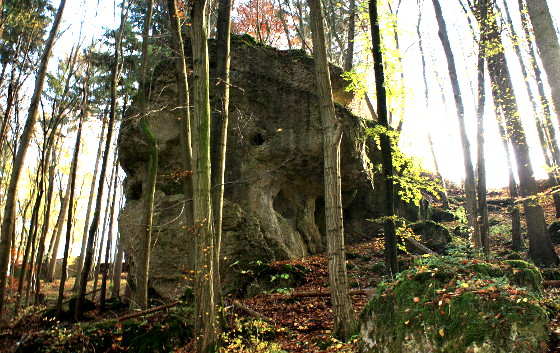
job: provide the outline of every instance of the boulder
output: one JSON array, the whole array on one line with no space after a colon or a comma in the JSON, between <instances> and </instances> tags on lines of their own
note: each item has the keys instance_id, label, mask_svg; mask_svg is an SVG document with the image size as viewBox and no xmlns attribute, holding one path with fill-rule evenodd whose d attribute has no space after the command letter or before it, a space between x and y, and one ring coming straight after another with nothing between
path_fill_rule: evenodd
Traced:
<instances>
[{"instance_id":1,"label":"boulder","mask_svg":"<svg viewBox=\"0 0 560 353\"><path fill-rule=\"evenodd\" d=\"M313 60L299 51L283 51L257 45L245 37L236 37L232 44L231 65L230 118L225 181L224 236L221 257L221 268L226 292L232 291L239 268L256 261L268 262L317 254L325 250L322 125L316 96ZM149 118L158 143L159 161L154 220L154 245L152 253L150 286L161 298L174 299L183 293L186 285L185 279L193 268L193 237L184 221L184 198L181 184L176 176L181 173L178 126L177 87L173 64L170 59L158 65L153 75L149 105ZM342 124L341 165L345 234L349 242L375 236L378 228L366 220L381 216L381 185L376 181L380 178L371 167L380 159L376 143L366 138L365 129L373 124L354 115L344 105L351 103L352 95L345 91L346 83L341 77L342 69L330 66L337 115ZM120 216L119 223L128 262L134 264L138 246L137 240L142 231L140 223L148 153L133 104L121 126L118 145L120 162L126 174L125 187L126 202ZM211 68L216 66L212 60L215 43L210 41Z\"/></svg>"},{"instance_id":2,"label":"boulder","mask_svg":"<svg viewBox=\"0 0 560 353\"><path fill-rule=\"evenodd\" d=\"M429 210L430 219L435 222L451 222L457 219L457 217L451 212L450 211L439 208L434 207Z\"/></svg>"},{"instance_id":3,"label":"boulder","mask_svg":"<svg viewBox=\"0 0 560 353\"><path fill-rule=\"evenodd\" d=\"M415 234L420 236L420 242L426 246L430 249L440 254L444 252L447 244L449 244L452 240L450 231L446 228L432 221L421 221L410 225L410 228Z\"/></svg>"},{"instance_id":4,"label":"boulder","mask_svg":"<svg viewBox=\"0 0 560 353\"><path fill-rule=\"evenodd\" d=\"M410 353L425 352L542 352L548 341L548 321L545 309L538 304L538 293L542 280L537 268L523 261L507 261L503 264L497 264L465 259L440 257L424 259L412 268L401 273L397 281L381 285L361 314L360 346L363 353L380 352Z\"/></svg>"},{"instance_id":5,"label":"boulder","mask_svg":"<svg viewBox=\"0 0 560 353\"><path fill-rule=\"evenodd\" d=\"M556 221L551 223L548 229L552 242L556 245L560 244L560 221Z\"/></svg>"}]
</instances>

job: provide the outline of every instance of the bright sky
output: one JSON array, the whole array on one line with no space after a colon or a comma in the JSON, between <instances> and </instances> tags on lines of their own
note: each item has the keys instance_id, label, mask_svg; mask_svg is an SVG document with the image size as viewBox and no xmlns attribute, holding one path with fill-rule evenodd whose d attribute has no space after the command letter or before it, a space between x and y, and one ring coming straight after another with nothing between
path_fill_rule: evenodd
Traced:
<instances>
[{"instance_id":1,"label":"bright sky","mask_svg":"<svg viewBox=\"0 0 560 353\"><path fill-rule=\"evenodd\" d=\"M416 0L402 0L399 21L400 36L406 85L412 94L407 97L408 106L401 147L407 152L423 159L426 166L432 166L431 157L427 145L427 126L434 127L431 131L441 171L444 177L460 183L464 174L463 162L455 111L447 75L445 58L437 34L437 26L430 0L424 0L423 11L422 30L425 49L434 52L435 62L427 61L428 79L430 83L430 98L427 107L423 97L423 84L415 26L418 14ZM471 89L476 90L476 51L470 38L470 30L460 7L458 1L441 0L451 39L465 104L467 126L469 130L472 148L475 153L476 139L475 113L476 101L470 93ZM67 2L65 13L65 28L72 24L60 40L55 50L64 51L70 48L80 33L81 22L83 22L81 33L98 37L107 28L114 29L117 25L119 15L115 0L71 0ZM486 138L486 159L489 188L507 185L507 167L505 157L494 119L491 101L488 101L485 120ZM507 57L515 80L520 107L532 152L533 167L538 178L545 178L544 161L536 135L529 102L526 96L515 57ZM549 0L551 14L560 18L560 1ZM446 91L447 105L442 104L437 78L443 83ZM512 16L516 19L517 0L508 0ZM58 0L53 0L54 5L58 5ZM90 39L86 39L85 44L89 43Z\"/></svg>"}]
</instances>

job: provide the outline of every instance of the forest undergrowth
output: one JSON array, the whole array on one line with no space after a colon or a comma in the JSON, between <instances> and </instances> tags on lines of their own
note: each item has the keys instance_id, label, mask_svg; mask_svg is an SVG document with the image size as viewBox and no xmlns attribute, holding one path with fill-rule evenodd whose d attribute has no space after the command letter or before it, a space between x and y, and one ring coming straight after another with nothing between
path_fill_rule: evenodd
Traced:
<instances>
[{"instance_id":1,"label":"forest undergrowth","mask_svg":"<svg viewBox=\"0 0 560 353\"><path fill-rule=\"evenodd\" d=\"M332 337L332 314L328 292L327 258L324 254L288 261L281 261L271 264L278 274L269 278L270 285L258 295L248 298L225 297L223 317L229 330L221 335L224 345L220 352L356 352L358 348L358 338L343 343ZM88 321L75 325L64 323L56 324L53 319L45 318L45 307L31 309L0 331L0 352L34 352L38 346L41 352L91 351L101 352L189 352L193 351L189 341L192 333L188 318L192 313L188 306L180 305L166 307L151 314L126 320L118 319L128 313L117 303L109 302L109 311L102 313L95 309L88 311ZM359 314L368 302L368 298L382 281L388 279L385 274L382 237L349 246L347 252L347 265L355 312ZM508 198L506 189L489 191L489 200L493 200L490 210L491 261L500 261L509 258L525 258L527 249L516 255L511 249L511 223L507 206L501 206L499 201ZM549 352L560 352L560 310L559 287L546 286L539 303L546 309L550 319L550 333ZM553 201L549 189L541 193L548 224L555 221ZM468 241L454 236L452 253L456 256L468 256L463 251L468 250ZM399 266L402 271L410 266L419 257L402 252L399 256ZM45 286L47 305L53 305L58 283L56 281ZM555 269L541 269L545 280L560 280L560 270ZM441 223L452 231L462 224L459 216L456 221ZM460 201L455 201L452 207L457 216L461 214ZM289 285L289 276L300 276L295 286ZM462 194L451 195L451 200L462 200ZM560 253L560 245L556 245L556 251Z\"/></svg>"}]
</instances>

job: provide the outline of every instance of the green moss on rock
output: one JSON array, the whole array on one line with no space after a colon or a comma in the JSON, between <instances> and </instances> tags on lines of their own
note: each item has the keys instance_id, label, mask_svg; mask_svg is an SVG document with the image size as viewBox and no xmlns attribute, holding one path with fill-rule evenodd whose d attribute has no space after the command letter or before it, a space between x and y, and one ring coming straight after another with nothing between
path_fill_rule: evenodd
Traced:
<instances>
[{"instance_id":1,"label":"green moss on rock","mask_svg":"<svg viewBox=\"0 0 560 353\"><path fill-rule=\"evenodd\" d=\"M542 289L542 279L538 270L532 265L519 260L492 263L454 258L428 258L421 260L411 269L401 273L396 282L381 285L362 313L361 350L367 352L527 352L540 350L542 342L546 342L548 337L546 311L538 304L539 294Z\"/></svg>"}]
</instances>

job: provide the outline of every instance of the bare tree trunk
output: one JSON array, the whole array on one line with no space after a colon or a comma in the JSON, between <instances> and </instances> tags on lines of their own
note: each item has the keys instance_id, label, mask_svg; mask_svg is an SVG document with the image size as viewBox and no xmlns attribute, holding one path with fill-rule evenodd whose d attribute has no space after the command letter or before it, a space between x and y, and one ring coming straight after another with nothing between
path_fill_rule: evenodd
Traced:
<instances>
[{"instance_id":1,"label":"bare tree trunk","mask_svg":"<svg viewBox=\"0 0 560 353\"><path fill-rule=\"evenodd\" d=\"M117 154L117 149L115 149L114 158L114 164L109 179L108 194L106 200L104 216L103 225L101 233L101 239L96 240L99 249L95 251L97 254L97 261L93 263L93 271L94 273L93 278L94 282L92 292L92 301L96 301L97 290L99 279L103 265L102 264L104 245L110 232L109 226L109 222L111 215L111 209L112 198L115 188L116 181L115 176L117 172L118 165ZM105 252L109 252L109 248L105 248Z\"/></svg>"},{"instance_id":2,"label":"bare tree trunk","mask_svg":"<svg viewBox=\"0 0 560 353\"><path fill-rule=\"evenodd\" d=\"M357 323L348 291L349 290L346 266L341 191L340 156L340 147L342 136L342 127L336 116L332 93L325 41L323 13L320 0L308 0L311 18L313 46L313 54L315 62L318 101L323 127L324 173L324 187L326 230L329 277L331 292L331 298L334 321L334 336L347 339L356 333Z\"/></svg>"},{"instance_id":3,"label":"bare tree trunk","mask_svg":"<svg viewBox=\"0 0 560 353\"><path fill-rule=\"evenodd\" d=\"M61 277L59 285L59 290L56 307L56 317L60 319L62 311L62 301L63 303L65 285L67 277L67 270L69 251L71 243L71 239L73 220L73 209L75 189L79 155L80 152L83 124L86 114L86 108L88 94L89 62L84 86L83 99L81 113L75 142L74 151L71 167L71 174L68 188L69 188L68 202L71 206L68 209L67 225L66 230L65 244L61 269Z\"/></svg>"},{"instance_id":4,"label":"bare tree trunk","mask_svg":"<svg viewBox=\"0 0 560 353\"><path fill-rule=\"evenodd\" d=\"M46 202L46 206L44 214L43 229L42 227L41 237L39 241L39 247L35 265L38 280L36 281L35 294L35 305L39 305L40 297L40 288L42 272L42 266L44 262L44 252L45 244L49 228L52 199L54 190L55 160L55 152L53 148L52 159L49 168L49 184L47 192Z\"/></svg>"},{"instance_id":5,"label":"bare tree trunk","mask_svg":"<svg viewBox=\"0 0 560 353\"><path fill-rule=\"evenodd\" d=\"M473 229L473 242L476 248L481 249L482 244L478 230L477 221L477 214L476 195L474 171L470 150L470 145L466 129L464 118L464 105L457 76L457 72L449 39L447 35L447 28L440 5L440 0L432 0L439 28L439 36L446 56L450 78L455 100L455 104L458 118L465 170L465 182L466 204L468 223Z\"/></svg>"},{"instance_id":6,"label":"bare tree trunk","mask_svg":"<svg viewBox=\"0 0 560 353\"><path fill-rule=\"evenodd\" d=\"M508 140L504 125L498 115L501 115L501 109L497 109L497 121L501 138L506 156L508 167L508 181L511 204L510 212L512 220L512 250L516 251L520 251L523 246L521 233L520 212L518 204L519 194L519 190L516 183L513 170L512 156L508 144Z\"/></svg>"},{"instance_id":7,"label":"bare tree trunk","mask_svg":"<svg viewBox=\"0 0 560 353\"><path fill-rule=\"evenodd\" d=\"M428 131L428 141L437 177L441 185L442 189L439 195L442 201L442 207L446 210L450 208L449 203L448 197L446 189L445 181L443 177L440 172L439 166L433 145L431 134ZM416 27L418 39L419 48L421 56L422 69L423 73L424 91L424 97L426 104L427 108L429 104L429 86L427 81L426 68L426 63L422 37L420 29L421 19L421 12L419 12L418 22ZM420 5L418 5L419 11L420 9Z\"/></svg>"},{"instance_id":8,"label":"bare tree trunk","mask_svg":"<svg viewBox=\"0 0 560 353\"><path fill-rule=\"evenodd\" d=\"M50 259L47 273L46 277L46 281L51 282L54 280L54 276L57 262L57 257L59 249L60 240L64 224L65 217L68 211L69 205L69 197L71 192L70 188L68 188L64 197L62 203L58 219L55 228L53 236L54 240L52 251L50 255Z\"/></svg>"},{"instance_id":9,"label":"bare tree trunk","mask_svg":"<svg viewBox=\"0 0 560 353\"><path fill-rule=\"evenodd\" d=\"M526 66L523 61L523 56L519 45L515 40L513 45L521 70L523 77L527 78L524 80L526 91L531 102L537 131L545 162L548 166L547 171L550 187L558 187L558 182L553 171L557 167L557 163L553 161L554 150L553 144L549 141L544 124L539 117L539 113L541 110L539 106L540 104L532 90L528 80L529 74ZM506 2L504 2L504 7L506 15L506 21L503 22L507 25L512 37L517 38L517 34L516 34L512 24L512 19ZM556 217L560 217L560 194L556 193L552 194L555 207ZM531 44L531 37L527 35L526 40ZM550 129L553 135L555 134L554 129ZM554 141L557 151L558 147L556 141ZM536 66L534 62L531 66L533 68ZM524 28L528 28L525 24ZM550 120L550 116L548 116L548 120ZM549 108L547 113L550 113ZM542 98L546 99L546 97L540 97Z\"/></svg>"},{"instance_id":10,"label":"bare tree trunk","mask_svg":"<svg viewBox=\"0 0 560 353\"><path fill-rule=\"evenodd\" d=\"M478 74L478 94L477 117L477 173L478 217L477 219L483 251L487 260L489 260L490 254L490 243L489 234L488 213L486 179L485 150L484 146L485 142L484 137L484 117L486 93L485 92L485 59L486 53L485 46L487 45L486 30L487 16L488 18L487 8L488 10L487 0L478 0L477 3L480 13L479 30L480 34L479 41L478 66L477 70Z\"/></svg>"},{"instance_id":11,"label":"bare tree trunk","mask_svg":"<svg viewBox=\"0 0 560 353\"><path fill-rule=\"evenodd\" d=\"M77 298L75 312L75 320L83 320L83 306L85 301L87 282L93 258L93 249L95 236L98 230L104 186L109 154L112 142L112 137L116 115L117 93L117 87L120 75L120 59L121 46L125 22L128 12L128 7L123 0L121 16L121 24L119 29L115 36L115 50L114 65L111 76L111 105L109 117L107 138L100 173L94 214L88 236L83 266L80 276L80 283Z\"/></svg>"},{"instance_id":12,"label":"bare tree trunk","mask_svg":"<svg viewBox=\"0 0 560 353\"><path fill-rule=\"evenodd\" d=\"M547 230L543 209L537 196L538 190L537 184L534 176L525 133L522 124L514 94L513 84L507 65L504 50L495 50L501 48L501 41L499 28L493 12L489 12L488 31L488 39L496 49L491 51L488 56L488 66L495 100L500 105L505 117L506 131L511 142L517 162L520 187L520 193L523 198L523 202L529 240L529 255L532 261L539 265L547 265L558 264L559 260ZM493 11L490 6L487 11Z\"/></svg>"},{"instance_id":13,"label":"bare tree trunk","mask_svg":"<svg viewBox=\"0 0 560 353\"><path fill-rule=\"evenodd\" d=\"M135 301L142 311L148 308L148 281L150 264L154 201L158 166L158 158L157 141L152 131L147 114L147 90L149 86L147 82L148 62L148 49L149 33L151 25L154 1L148 0L148 8L145 15L142 36L143 40L142 47L139 82L138 101L141 127L147 144L148 152L148 171L142 197L144 202L143 206L142 225L142 229L144 233L139 244L138 255L135 260L137 269Z\"/></svg>"},{"instance_id":14,"label":"bare tree trunk","mask_svg":"<svg viewBox=\"0 0 560 353\"><path fill-rule=\"evenodd\" d=\"M24 256L22 260L21 270L19 278L16 301L14 309L14 312L17 316L23 295L24 284L32 271L32 262L33 256L32 251L36 239L38 223L39 212L41 204L43 192L42 179L38 183L38 192L33 209L29 228L29 232L24 251Z\"/></svg>"},{"instance_id":15,"label":"bare tree trunk","mask_svg":"<svg viewBox=\"0 0 560 353\"><path fill-rule=\"evenodd\" d=\"M187 78L187 67L185 59L184 45L182 37L181 28L176 0L168 0L167 3L171 26L172 42L172 47L175 57L175 67L178 89L178 97L179 117L178 121L179 125L181 153L181 160L183 171L182 182L183 186L185 217L185 229L191 229L194 224L193 205L193 172L192 151L190 113L190 105L189 90ZM191 254L195 254L195 245L192 236L186 236ZM188 270L194 270L194 258L189 258L188 265Z\"/></svg>"},{"instance_id":16,"label":"bare tree trunk","mask_svg":"<svg viewBox=\"0 0 560 353\"><path fill-rule=\"evenodd\" d=\"M209 78L209 65L206 24L206 18L207 0L194 1L192 12L192 43L194 68L193 72L194 82L193 96L194 100L193 120L195 133L193 135L193 167L195 235L197 249L196 253L195 274L195 322L196 352L204 353L215 348L219 339L219 327L216 317L216 310L214 280L215 271L214 267L215 237L212 211L210 145L210 123Z\"/></svg>"},{"instance_id":17,"label":"bare tree trunk","mask_svg":"<svg viewBox=\"0 0 560 353\"><path fill-rule=\"evenodd\" d=\"M348 30L347 47L346 54L344 58L344 63L343 67L344 71L348 72L352 70L353 66L354 50L355 28L355 21L356 13L355 4L356 0L350 0L349 9Z\"/></svg>"},{"instance_id":18,"label":"bare tree trunk","mask_svg":"<svg viewBox=\"0 0 560 353\"><path fill-rule=\"evenodd\" d=\"M537 46L541 57L544 69L547 75L552 94L552 99L557 113L560 113L560 45L559 40L552 18L550 11L547 4L547 0L530 0L526 2L527 8L532 24Z\"/></svg>"},{"instance_id":19,"label":"bare tree trunk","mask_svg":"<svg viewBox=\"0 0 560 353\"><path fill-rule=\"evenodd\" d=\"M123 244L119 233L117 240L117 248L114 263L112 280L113 288L112 286L111 298L120 298L120 291L122 275L124 253L123 248Z\"/></svg>"},{"instance_id":20,"label":"bare tree trunk","mask_svg":"<svg viewBox=\"0 0 560 353\"><path fill-rule=\"evenodd\" d=\"M113 194L111 198L112 202L109 210L110 214L109 218L108 233L104 263L105 265L102 270L102 280L100 294L100 311L104 313L106 306L106 301L107 281L109 269L111 249L111 246L113 238L113 228L115 212L115 208L117 193L117 188L118 172L115 172L114 178L113 185ZM118 164L115 164L115 171L118 169ZM122 268L122 258L121 260L121 270Z\"/></svg>"},{"instance_id":21,"label":"bare tree trunk","mask_svg":"<svg viewBox=\"0 0 560 353\"><path fill-rule=\"evenodd\" d=\"M75 280L73 288L73 291L77 291L79 287L79 280L81 272L82 272L84 256L86 250L87 236L93 201L95 193L94 190L97 179L98 170L100 163L106 125L107 125L107 120L105 114L104 115L101 132L97 151L94 171L92 176L92 180L90 188L90 193L87 208L84 228L82 238L81 249L80 254L76 260L76 271Z\"/></svg>"},{"instance_id":22,"label":"bare tree trunk","mask_svg":"<svg viewBox=\"0 0 560 353\"><path fill-rule=\"evenodd\" d=\"M219 271L222 235L222 221L224 190L224 183L226 162L227 136L229 117L229 91L230 79L229 75L230 67L230 41L231 19L232 0L220 0L219 3L217 29L216 78L217 78L215 99L213 104L214 108L219 110L212 117L211 144L211 157L212 199L215 239L214 287L216 295L215 304L221 306L221 279Z\"/></svg>"},{"instance_id":23,"label":"bare tree trunk","mask_svg":"<svg viewBox=\"0 0 560 353\"><path fill-rule=\"evenodd\" d=\"M394 189L393 174L392 151L391 140L389 134L390 125L389 125L384 71L383 68L383 58L381 44L381 36L378 22L378 18L377 0L369 0L369 10L372 38L372 51L374 62L375 80L377 96L377 111L380 125L386 129L384 133L380 135L380 140L382 159L382 168L384 184L383 186L384 192L384 215L387 219L384 221L385 247L385 255L386 269L390 276L394 277L398 271L396 231L393 218L394 214Z\"/></svg>"},{"instance_id":24,"label":"bare tree trunk","mask_svg":"<svg viewBox=\"0 0 560 353\"><path fill-rule=\"evenodd\" d=\"M32 96L27 120L24 129L20 138L18 150L14 162L7 191L7 197L3 214L4 214L0 235L0 320L3 314L5 291L9 260L12 246L11 241L11 233L15 222L14 218L17 193L17 188L21 174L22 169L38 115L39 104L47 71L47 66L62 17L66 0L61 0L48 38L42 55L37 74L33 96Z\"/></svg>"}]
</instances>

